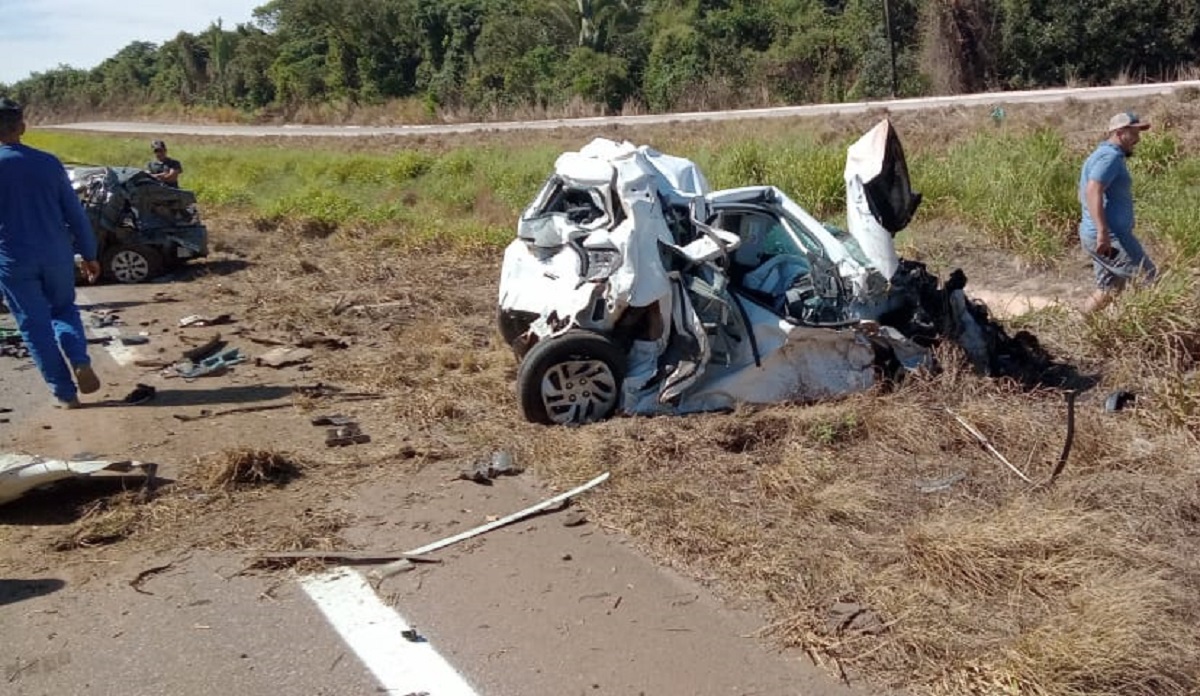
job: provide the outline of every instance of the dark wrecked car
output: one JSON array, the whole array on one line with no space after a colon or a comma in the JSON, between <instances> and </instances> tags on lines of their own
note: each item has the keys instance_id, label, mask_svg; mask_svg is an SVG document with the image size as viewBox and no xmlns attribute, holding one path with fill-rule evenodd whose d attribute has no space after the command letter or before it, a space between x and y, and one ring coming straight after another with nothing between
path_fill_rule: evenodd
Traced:
<instances>
[{"instance_id":1,"label":"dark wrecked car","mask_svg":"<svg viewBox=\"0 0 1200 696\"><path fill-rule=\"evenodd\" d=\"M499 287L499 329L519 360L517 391L521 412L531 422L576 425L606 418L619 411L630 414L683 413L731 408L739 403L805 402L859 391L909 370L932 367L932 347L946 338L959 344L979 371L995 373L1041 356L1032 337L1022 333L1015 341L987 316L987 309L964 295L965 276L957 271L943 284L921 264L898 259L893 237L909 223L921 200L912 190L901 144L890 122L882 121L849 148L846 167L847 231L822 224L777 188L763 185L712 192L692 161L602 138L557 158L555 171L520 218L516 237L505 250Z\"/></svg>"},{"instance_id":2,"label":"dark wrecked car","mask_svg":"<svg viewBox=\"0 0 1200 696\"><path fill-rule=\"evenodd\" d=\"M141 283L155 278L165 270L191 259L208 256L207 230L200 220L194 192L164 185L142 169L122 167L68 167L68 173L85 209L97 239L103 278L120 283Z\"/></svg>"}]
</instances>

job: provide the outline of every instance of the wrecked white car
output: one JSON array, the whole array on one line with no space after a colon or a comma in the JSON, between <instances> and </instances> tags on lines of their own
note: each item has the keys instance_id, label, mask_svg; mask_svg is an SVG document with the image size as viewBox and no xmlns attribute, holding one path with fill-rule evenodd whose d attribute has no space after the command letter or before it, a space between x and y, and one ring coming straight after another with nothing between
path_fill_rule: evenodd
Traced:
<instances>
[{"instance_id":1,"label":"wrecked white car","mask_svg":"<svg viewBox=\"0 0 1200 696\"><path fill-rule=\"evenodd\" d=\"M945 337L960 343L978 370L999 372L1015 342L961 291L966 278L958 271L943 285L920 264L899 260L892 237L907 225L921 200L912 190L901 144L890 122L884 120L849 148L846 168L847 232L822 224L775 186L755 186L713 192L692 161L602 138L558 158L554 172L519 221L516 239L505 250L499 288L499 329L520 360L517 389L522 414L531 422L579 424L605 419L619 410L629 414L683 413L731 408L739 403L805 402L867 389L882 379L931 364L930 347Z\"/></svg>"}]
</instances>

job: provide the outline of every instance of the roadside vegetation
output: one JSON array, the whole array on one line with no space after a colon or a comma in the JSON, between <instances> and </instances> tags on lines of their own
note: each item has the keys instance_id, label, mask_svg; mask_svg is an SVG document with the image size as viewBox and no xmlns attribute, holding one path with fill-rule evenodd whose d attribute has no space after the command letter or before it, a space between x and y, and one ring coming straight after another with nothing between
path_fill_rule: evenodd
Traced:
<instances>
[{"instance_id":1,"label":"roadside vegetation","mask_svg":"<svg viewBox=\"0 0 1200 696\"><path fill-rule=\"evenodd\" d=\"M170 146L185 165L184 185L198 190L217 248L246 257L244 271L195 281L195 292L219 291L222 307L263 328L382 337L384 347L354 352L318 366L321 379L389 394L390 431L375 438L402 443L382 461L454 468L457 457L503 447L551 482L567 486L609 469L614 477L586 500L600 525L625 532L650 554L734 599L762 602L771 618L762 636L801 649L834 672L919 693L1000 695L1195 694L1200 683L1200 401L1200 285L1192 270L1200 253L1200 139L1195 129L1200 103L1188 95L1146 103L1142 110L1154 124L1133 161L1140 228L1166 272L1159 285L1132 293L1097 318L1084 319L1066 303L1005 320L1010 329L1027 329L1095 386L1078 395L1073 449L1060 478L1048 483L1064 445L1067 411L1064 389L1031 389L970 374L951 351L941 356L946 369L873 393L815 406L783 405L679 418L621 418L585 428L550 429L521 422L512 395L514 360L492 326L500 251L559 152L583 145L593 134L580 131L429 139L209 141L178 137ZM895 115L917 189L926 195L915 226L899 240L903 255L924 259L940 274L961 265L968 274L999 259L1025 277L985 276L985 283L1012 283L1055 270L1089 276L1074 238L1077 170L1111 111L1125 104L1069 104L1064 107L1013 107L1002 118L986 109ZM836 220L843 212L841 174L846 146L879 115L820 122L766 122L603 132L696 159L714 186L777 184L819 217ZM28 140L76 162L140 164L146 159L146 140L41 131ZM1026 485L960 427L947 408L967 419L1035 482ZM1133 409L1107 414L1104 396L1119 388L1138 395ZM836 604L857 606L858 620L834 621L829 610ZM381 307L355 314L338 308L374 304Z\"/></svg>"},{"instance_id":2,"label":"roadside vegetation","mask_svg":"<svg viewBox=\"0 0 1200 696\"><path fill-rule=\"evenodd\" d=\"M61 67L27 77L1 90L28 104L33 117L45 121L116 116L245 121L400 123L715 109L1130 81L1158 81L1189 75L1200 58L1200 16L1193 2L1149 0L1134 4L1117 0L648 0L270 0L257 8L253 22L229 28L217 18L203 33L182 32L163 44L135 41L92 69Z\"/></svg>"}]
</instances>

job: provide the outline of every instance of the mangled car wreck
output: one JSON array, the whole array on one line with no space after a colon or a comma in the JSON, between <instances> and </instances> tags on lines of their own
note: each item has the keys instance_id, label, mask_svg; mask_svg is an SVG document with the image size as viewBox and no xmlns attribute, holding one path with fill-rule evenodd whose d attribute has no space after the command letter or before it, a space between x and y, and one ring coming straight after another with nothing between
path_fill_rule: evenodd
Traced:
<instances>
[{"instance_id":1,"label":"mangled car wreck","mask_svg":"<svg viewBox=\"0 0 1200 696\"><path fill-rule=\"evenodd\" d=\"M96 235L103 275L106 279L122 283L140 283L153 279L165 270L189 259L203 257L208 254L207 230L201 222L193 192L164 185L142 169L123 167L69 167L68 173Z\"/></svg>"},{"instance_id":2,"label":"mangled car wreck","mask_svg":"<svg viewBox=\"0 0 1200 696\"><path fill-rule=\"evenodd\" d=\"M932 366L932 346L945 338L959 343L977 370L994 373L1014 342L987 315L987 309L964 296L965 276L956 271L943 285L920 264L898 259L893 237L909 223L921 200L912 190L901 144L890 122L884 120L849 148L846 167L847 231L820 223L775 186L754 186L712 192L694 162L603 138L558 158L554 172L519 220L517 237L505 251L499 288L499 329L520 360L516 391L524 417L537 423L578 424L604 419L619 410L631 414L682 413L730 408L739 403L803 402L860 391L905 371Z\"/></svg>"}]
</instances>

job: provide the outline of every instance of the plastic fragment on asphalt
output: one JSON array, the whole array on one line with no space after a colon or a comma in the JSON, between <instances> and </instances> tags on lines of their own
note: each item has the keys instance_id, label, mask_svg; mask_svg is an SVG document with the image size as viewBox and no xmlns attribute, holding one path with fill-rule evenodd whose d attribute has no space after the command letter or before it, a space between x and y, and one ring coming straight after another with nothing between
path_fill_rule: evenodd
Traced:
<instances>
[{"instance_id":1,"label":"plastic fragment on asphalt","mask_svg":"<svg viewBox=\"0 0 1200 696\"><path fill-rule=\"evenodd\" d=\"M10 502L37 488L62 480L88 477L101 472L129 473L136 470L146 475L146 465L141 462L96 460L72 461L44 458L36 455L5 453L0 455L0 505Z\"/></svg>"}]
</instances>

